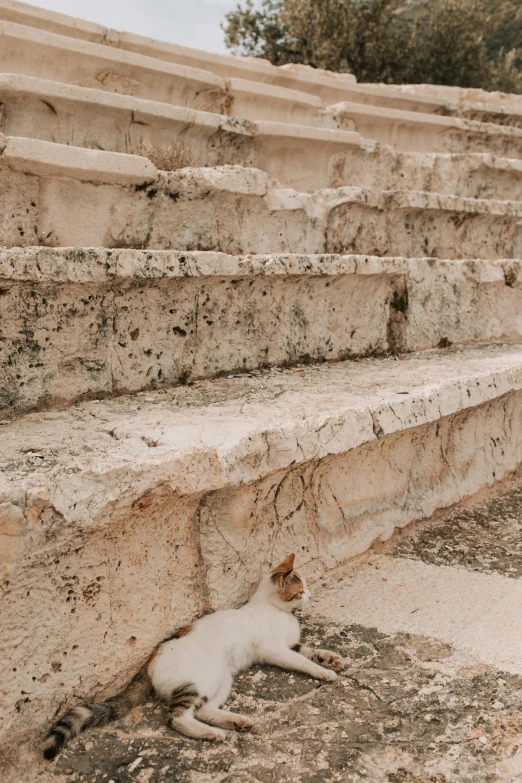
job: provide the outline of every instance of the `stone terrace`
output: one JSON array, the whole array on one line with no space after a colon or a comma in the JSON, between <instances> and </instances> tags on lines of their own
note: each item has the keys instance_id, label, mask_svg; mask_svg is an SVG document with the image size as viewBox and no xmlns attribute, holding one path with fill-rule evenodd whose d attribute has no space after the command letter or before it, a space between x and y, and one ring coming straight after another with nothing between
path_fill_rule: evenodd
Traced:
<instances>
[{"instance_id":1,"label":"stone terrace","mask_svg":"<svg viewBox=\"0 0 522 783\"><path fill-rule=\"evenodd\" d=\"M0 428L0 565L2 589L0 746L14 748L34 740L57 711L81 698L105 698L125 684L161 640L202 612L243 602L268 564L294 550L312 582L401 529L509 477L522 463L522 98L423 85L403 87L358 84L352 76L209 54L110 30L10 0L0 0Z\"/></svg>"}]
</instances>

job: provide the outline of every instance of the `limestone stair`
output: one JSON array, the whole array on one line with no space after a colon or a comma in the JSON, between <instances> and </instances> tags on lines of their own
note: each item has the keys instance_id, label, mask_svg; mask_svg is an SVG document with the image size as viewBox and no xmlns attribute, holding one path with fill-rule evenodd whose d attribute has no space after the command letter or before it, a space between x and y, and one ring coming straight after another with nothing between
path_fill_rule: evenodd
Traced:
<instances>
[{"instance_id":1,"label":"limestone stair","mask_svg":"<svg viewBox=\"0 0 522 783\"><path fill-rule=\"evenodd\" d=\"M471 149L519 158L522 148L522 129L450 116L443 117L420 111L418 107L405 103L405 98L376 97L376 105L364 105L353 92L356 87L367 96L371 88L354 85L326 98L296 90L246 79L231 78L225 79L214 73L176 63L163 63L154 58L7 22L1 22L0 41L0 71L14 71L27 77L40 78L55 83L69 83L78 88L103 90L167 105L151 107L155 116L172 116L169 105L214 112L248 120L347 128L405 151L465 152ZM69 96L55 84L59 101L80 97L81 91L69 91ZM47 100L47 109L62 120L54 101ZM11 84L10 102L20 103L21 98ZM132 109L139 113L140 107L138 102Z\"/></svg>"},{"instance_id":2,"label":"limestone stair","mask_svg":"<svg viewBox=\"0 0 522 783\"><path fill-rule=\"evenodd\" d=\"M209 252L152 251L33 248L0 252L0 282L3 293L3 340L0 344L0 361L5 382L0 399L0 419L11 418L15 413L67 405L81 399L158 389L202 379L265 368L420 351L446 345L517 341L522 300L519 261L452 261L358 256L294 255L233 256Z\"/></svg>"},{"instance_id":3,"label":"limestone stair","mask_svg":"<svg viewBox=\"0 0 522 783\"><path fill-rule=\"evenodd\" d=\"M244 600L269 561L296 550L311 580L417 519L422 519L511 474L522 461L522 417L520 128L461 119L447 109L478 97L357 84L352 77L202 53L113 31L15 2L0 1L0 99L3 103L0 166L0 541L2 590L0 743L26 741L68 702L111 695L140 667L156 644L199 613ZM187 156L188 165L160 166L168 146ZM518 99L507 96L506 109L516 115Z\"/></svg>"},{"instance_id":4,"label":"limestone stair","mask_svg":"<svg viewBox=\"0 0 522 783\"><path fill-rule=\"evenodd\" d=\"M520 98L499 93L488 93L481 90L425 85L396 86L379 84L358 85L352 74L336 74L298 65L289 65L278 68L263 60L249 58L243 59L209 53L136 35L110 29L63 14L52 12L15 0L1 0L0 5L0 19L17 25L138 54L168 62L208 71L228 79L239 79L308 93L319 97L326 104L347 100L369 105L444 115L452 115L505 124L520 125L516 118L522 111L522 102Z\"/></svg>"},{"instance_id":5,"label":"limestone stair","mask_svg":"<svg viewBox=\"0 0 522 783\"><path fill-rule=\"evenodd\" d=\"M1 195L4 245L95 246L191 250L216 250L233 254L270 252L347 253L382 255L499 258L517 257L521 240L520 223L522 212L520 202L442 194L418 190L379 189L374 187L343 187L307 193L285 188L262 171L233 165L210 168L185 168L171 172L160 172L144 157L79 148L8 136L3 140L0 161L8 187ZM495 159L480 159L476 175L495 172L518 184L521 168L506 161L504 170ZM369 170L361 171L368 183ZM410 184L402 177L402 187Z\"/></svg>"},{"instance_id":6,"label":"limestone stair","mask_svg":"<svg viewBox=\"0 0 522 783\"><path fill-rule=\"evenodd\" d=\"M405 167L417 174L419 189L458 192L471 177L479 162L491 170L481 183L483 190L498 179L498 170L516 169L522 129L472 123L463 134L450 124L463 121L434 116L426 123L424 115L377 109L374 115L363 116L364 123L351 130L351 111L355 108L355 119L359 117L358 105L345 103L326 111L317 125L296 125L290 109L291 122L252 121L105 91L15 74L0 74L1 129L6 135L32 138L75 146L129 153L164 147L174 148L191 165L204 166L231 163L257 166L274 175L285 184L306 189L344 184L360 185L363 172L368 172L367 182L374 181L380 173L397 171L396 182L403 183ZM444 175L437 184L426 181L431 169L444 168ZM499 183L498 198L507 198L504 181ZM493 136L483 128L499 130ZM299 107L299 103L289 101L286 105ZM478 125L482 128L478 133L472 129ZM337 124L342 127L324 127Z\"/></svg>"}]
</instances>

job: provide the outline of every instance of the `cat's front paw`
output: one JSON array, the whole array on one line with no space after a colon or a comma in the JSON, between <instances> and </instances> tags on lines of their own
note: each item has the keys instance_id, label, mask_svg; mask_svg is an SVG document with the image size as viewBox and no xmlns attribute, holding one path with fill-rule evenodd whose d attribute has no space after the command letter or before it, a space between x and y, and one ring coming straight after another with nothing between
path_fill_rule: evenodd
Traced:
<instances>
[{"instance_id":1,"label":"cat's front paw","mask_svg":"<svg viewBox=\"0 0 522 783\"><path fill-rule=\"evenodd\" d=\"M333 671L327 669L323 669L321 674L319 678L323 681L328 682L332 682L336 680L337 680L338 675Z\"/></svg>"},{"instance_id":2,"label":"cat's front paw","mask_svg":"<svg viewBox=\"0 0 522 783\"><path fill-rule=\"evenodd\" d=\"M341 671L344 667L344 662L342 658L337 654L327 650L318 650L315 657L316 662L329 669L337 671Z\"/></svg>"},{"instance_id":3,"label":"cat's front paw","mask_svg":"<svg viewBox=\"0 0 522 783\"><path fill-rule=\"evenodd\" d=\"M244 732L248 732L252 730L255 725L254 721L250 718L246 716L239 716L234 719L234 727L237 731Z\"/></svg>"}]
</instances>

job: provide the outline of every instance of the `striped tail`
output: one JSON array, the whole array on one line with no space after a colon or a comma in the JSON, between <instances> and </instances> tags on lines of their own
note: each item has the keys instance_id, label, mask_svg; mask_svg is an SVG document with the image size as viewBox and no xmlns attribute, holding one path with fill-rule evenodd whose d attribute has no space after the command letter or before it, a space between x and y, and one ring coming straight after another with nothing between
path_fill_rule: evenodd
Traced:
<instances>
[{"instance_id":1,"label":"striped tail","mask_svg":"<svg viewBox=\"0 0 522 783\"><path fill-rule=\"evenodd\" d=\"M145 669L142 669L123 692L101 703L90 703L73 708L58 720L51 728L45 740L42 748L44 757L49 760L55 759L67 742L89 728L103 726L124 716L135 706L146 700L152 691L151 683Z\"/></svg>"}]
</instances>

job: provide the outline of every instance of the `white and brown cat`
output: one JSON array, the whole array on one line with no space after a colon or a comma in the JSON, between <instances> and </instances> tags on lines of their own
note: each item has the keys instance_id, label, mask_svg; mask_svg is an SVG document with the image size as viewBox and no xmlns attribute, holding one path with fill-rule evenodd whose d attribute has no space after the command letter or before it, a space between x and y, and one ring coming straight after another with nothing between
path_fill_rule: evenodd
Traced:
<instances>
[{"instance_id":1,"label":"white and brown cat","mask_svg":"<svg viewBox=\"0 0 522 783\"><path fill-rule=\"evenodd\" d=\"M201 618L159 646L147 663L123 692L102 703L90 703L74 708L57 721L50 730L43 747L44 757L53 760L68 740L90 727L102 726L123 716L154 693L165 701L169 708L168 725L189 737L220 742L226 738L224 729L249 730L255 725L249 717L220 709L230 694L234 676L255 663L275 665L285 669L300 671L321 680L332 681L338 677L333 670L343 669L343 660L333 652L304 646L299 643L300 633L298 621L292 612L305 606L311 597L305 580L293 567L295 556L291 554L265 577L250 600L240 609L218 611Z\"/></svg>"}]
</instances>

